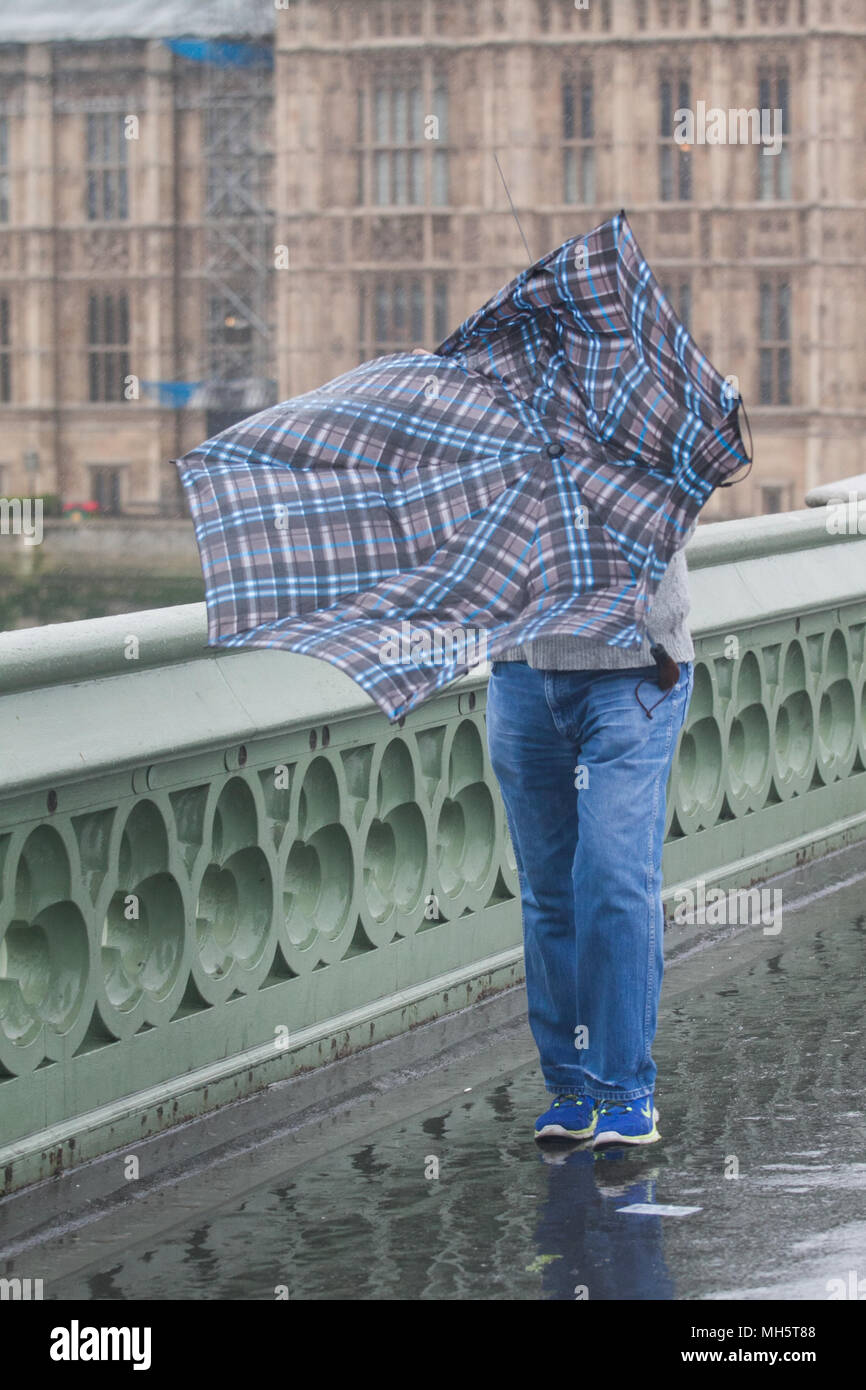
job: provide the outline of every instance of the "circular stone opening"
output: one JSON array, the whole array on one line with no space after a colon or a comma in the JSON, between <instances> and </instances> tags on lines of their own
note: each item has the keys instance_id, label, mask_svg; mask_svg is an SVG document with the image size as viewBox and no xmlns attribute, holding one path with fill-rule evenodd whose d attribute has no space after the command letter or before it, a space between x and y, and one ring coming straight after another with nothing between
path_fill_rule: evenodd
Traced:
<instances>
[{"instance_id":1,"label":"circular stone opening","mask_svg":"<svg viewBox=\"0 0 866 1390\"><path fill-rule=\"evenodd\" d=\"M707 810L712 806L718 791L722 775L722 740L717 722L712 716L700 720L683 733L677 762L679 801L685 815L692 816L700 809Z\"/></svg>"},{"instance_id":2,"label":"circular stone opening","mask_svg":"<svg viewBox=\"0 0 866 1390\"><path fill-rule=\"evenodd\" d=\"M744 710L732 723L729 744L729 756L732 778L732 787L736 795L740 795L745 787L752 791L759 790L767 773L770 747L768 718L765 709L756 703Z\"/></svg>"},{"instance_id":3,"label":"circular stone opening","mask_svg":"<svg viewBox=\"0 0 866 1390\"><path fill-rule=\"evenodd\" d=\"M183 900L179 887L171 875L164 873L150 877L131 891L119 891L111 898L103 927L101 956L107 994L112 1006L122 1011L133 1007L144 992L158 999L169 993L176 980L182 959L185 929Z\"/></svg>"},{"instance_id":4,"label":"circular stone opening","mask_svg":"<svg viewBox=\"0 0 866 1390\"><path fill-rule=\"evenodd\" d=\"M855 731L855 707L854 694L850 681L842 679L834 682L822 696L819 717L819 732L822 744L827 752L837 758L844 758L849 750Z\"/></svg>"},{"instance_id":5,"label":"circular stone opening","mask_svg":"<svg viewBox=\"0 0 866 1390\"><path fill-rule=\"evenodd\" d=\"M813 720L811 703L805 691L801 690L786 698L778 710L775 729L775 742L779 772L783 778L804 775L807 770L811 753L813 733Z\"/></svg>"}]
</instances>

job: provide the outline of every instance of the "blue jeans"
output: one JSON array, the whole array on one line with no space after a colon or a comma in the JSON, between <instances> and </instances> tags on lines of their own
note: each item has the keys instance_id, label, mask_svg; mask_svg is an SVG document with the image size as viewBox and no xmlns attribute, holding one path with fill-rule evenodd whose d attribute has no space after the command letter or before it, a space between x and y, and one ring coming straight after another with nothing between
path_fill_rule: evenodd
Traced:
<instances>
[{"instance_id":1,"label":"blue jeans","mask_svg":"<svg viewBox=\"0 0 866 1390\"><path fill-rule=\"evenodd\" d=\"M488 744L492 766L501 789L517 863L522 905L529 1019L547 1089L554 1094L581 1093L600 1099L632 1100L652 1093L657 1072L652 1056L663 970L662 854L666 813L666 783L693 688L693 665L682 662L678 681L663 700L655 666L612 671L544 671L511 661L493 663L487 706ZM653 715L648 719L634 695L640 680L639 697Z\"/></svg>"}]
</instances>

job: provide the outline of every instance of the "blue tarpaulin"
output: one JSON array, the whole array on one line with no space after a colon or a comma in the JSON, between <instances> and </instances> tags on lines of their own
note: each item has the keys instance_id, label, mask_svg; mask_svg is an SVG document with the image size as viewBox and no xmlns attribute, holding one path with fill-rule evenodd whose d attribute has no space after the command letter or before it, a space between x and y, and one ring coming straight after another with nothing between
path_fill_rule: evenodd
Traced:
<instances>
[{"instance_id":1,"label":"blue tarpaulin","mask_svg":"<svg viewBox=\"0 0 866 1390\"><path fill-rule=\"evenodd\" d=\"M141 380L141 386L148 395L156 395L160 405L176 408L182 408L188 404L192 396L203 383L197 381Z\"/></svg>"},{"instance_id":2,"label":"blue tarpaulin","mask_svg":"<svg viewBox=\"0 0 866 1390\"><path fill-rule=\"evenodd\" d=\"M195 39L165 39L164 41L169 48L183 58L193 61L213 64L226 67L250 67L254 66L273 67L273 52L270 47L257 44Z\"/></svg>"}]
</instances>

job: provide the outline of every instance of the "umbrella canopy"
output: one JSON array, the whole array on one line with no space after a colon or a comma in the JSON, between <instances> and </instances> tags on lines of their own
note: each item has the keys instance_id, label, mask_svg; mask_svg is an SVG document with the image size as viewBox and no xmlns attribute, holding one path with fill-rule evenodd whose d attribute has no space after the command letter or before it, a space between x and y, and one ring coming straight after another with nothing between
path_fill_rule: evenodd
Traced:
<instances>
[{"instance_id":1,"label":"umbrella canopy","mask_svg":"<svg viewBox=\"0 0 866 1390\"><path fill-rule=\"evenodd\" d=\"M366 363L316 389L247 418L177 460L193 517L205 580L210 645L278 647L327 660L350 674L394 721L460 674L513 645L555 634L585 635L627 648L641 643L649 604L667 565L715 487L748 462L738 426L738 396L699 350L663 295L622 212L587 235L571 239L517 276L432 352L393 353Z\"/></svg>"}]
</instances>

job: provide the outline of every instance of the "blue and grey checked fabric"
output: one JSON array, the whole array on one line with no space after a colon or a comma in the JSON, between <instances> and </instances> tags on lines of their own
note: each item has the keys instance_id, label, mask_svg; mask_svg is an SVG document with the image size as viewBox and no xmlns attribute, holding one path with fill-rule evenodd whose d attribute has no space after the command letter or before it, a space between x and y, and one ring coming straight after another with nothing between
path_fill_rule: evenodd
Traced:
<instances>
[{"instance_id":1,"label":"blue and grey checked fabric","mask_svg":"<svg viewBox=\"0 0 866 1390\"><path fill-rule=\"evenodd\" d=\"M176 460L191 508L205 579L210 645L282 648L329 661L352 676L394 721L474 664L518 644L552 634L587 635L624 648L640 643L650 601L670 559L713 490L747 461L738 425L738 399L673 314L621 213L585 236L572 239L517 276L431 353L395 353L366 363L318 388L246 419Z\"/></svg>"}]
</instances>

